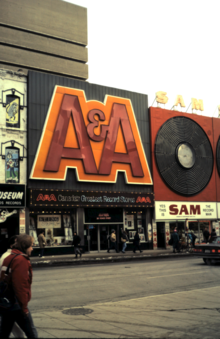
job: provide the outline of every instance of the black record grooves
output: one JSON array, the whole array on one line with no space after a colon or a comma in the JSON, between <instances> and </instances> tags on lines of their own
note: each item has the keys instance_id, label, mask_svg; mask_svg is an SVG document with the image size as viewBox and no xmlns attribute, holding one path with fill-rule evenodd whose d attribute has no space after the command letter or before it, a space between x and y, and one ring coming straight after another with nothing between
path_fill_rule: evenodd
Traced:
<instances>
[{"instance_id":1,"label":"black record grooves","mask_svg":"<svg viewBox=\"0 0 220 339\"><path fill-rule=\"evenodd\" d=\"M157 135L155 143L155 156L159 172L165 182L172 190L181 195L190 196L197 194L204 189L210 180L213 169L213 154L210 142L204 130L194 121L189 118L183 117L175 117L166 121L161 127Z\"/></svg>"},{"instance_id":2,"label":"black record grooves","mask_svg":"<svg viewBox=\"0 0 220 339\"><path fill-rule=\"evenodd\" d=\"M219 176L220 176L220 136L217 143L216 152L216 158L217 168Z\"/></svg>"}]
</instances>

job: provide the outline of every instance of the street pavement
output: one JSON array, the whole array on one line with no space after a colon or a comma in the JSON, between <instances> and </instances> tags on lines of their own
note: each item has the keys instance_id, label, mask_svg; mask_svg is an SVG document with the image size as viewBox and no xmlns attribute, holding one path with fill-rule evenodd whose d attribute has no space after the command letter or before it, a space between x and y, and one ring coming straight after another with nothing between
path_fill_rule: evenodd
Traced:
<instances>
[{"instance_id":1,"label":"street pavement","mask_svg":"<svg viewBox=\"0 0 220 339\"><path fill-rule=\"evenodd\" d=\"M172 338L215 339L220 338L219 328L220 308L220 289L219 285L220 265L210 266L205 265L201 259L189 257L177 257L166 259L151 260L140 262L113 263L96 265L34 268L34 275L32 293L32 299L29 306L40 338L153 338L164 339Z\"/></svg>"}]
</instances>

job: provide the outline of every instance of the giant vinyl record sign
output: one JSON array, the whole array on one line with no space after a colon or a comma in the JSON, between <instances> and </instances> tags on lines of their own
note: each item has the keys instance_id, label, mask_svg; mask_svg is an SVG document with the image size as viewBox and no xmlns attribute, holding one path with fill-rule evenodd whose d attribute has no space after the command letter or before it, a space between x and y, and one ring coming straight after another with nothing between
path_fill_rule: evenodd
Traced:
<instances>
[{"instance_id":1,"label":"giant vinyl record sign","mask_svg":"<svg viewBox=\"0 0 220 339\"><path fill-rule=\"evenodd\" d=\"M151 146L153 170L154 189L156 201L217 201L217 193L216 180L220 181L219 177L220 173L220 123L215 125L214 120L220 120L193 114L185 113L150 107L150 113L151 135ZM217 169L217 163L218 163L219 175ZM218 174L218 179L215 178ZM218 156L218 162L216 160Z\"/></svg>"}]
</instances>

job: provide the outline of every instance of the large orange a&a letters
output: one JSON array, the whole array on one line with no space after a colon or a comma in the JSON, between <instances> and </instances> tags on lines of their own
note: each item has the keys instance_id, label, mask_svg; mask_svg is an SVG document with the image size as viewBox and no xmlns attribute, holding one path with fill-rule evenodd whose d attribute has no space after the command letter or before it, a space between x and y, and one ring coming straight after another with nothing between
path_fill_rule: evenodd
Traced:
<instances>
[{"instance_id":1,"label":"large orange a&a letters","mask_svg":"<svg viewBox=\"0 0 220 339\"><path fill-rule=\"evenodd\" d=\"M125 174L126 182L130 184L143 184L147 185L152 184L152 180L147 161L145 156L132 105L129 99L110 96L106 96L104 104L98 101L86 101L84 91L58 86L56 86L47 115L41 138L36 155L30 177L32 179L59 180L65 180L68 168L75 168L77 175L79 181L89 181L114 183L117 179L117 172L122 170Z\"/></svg>"}]
</instances>

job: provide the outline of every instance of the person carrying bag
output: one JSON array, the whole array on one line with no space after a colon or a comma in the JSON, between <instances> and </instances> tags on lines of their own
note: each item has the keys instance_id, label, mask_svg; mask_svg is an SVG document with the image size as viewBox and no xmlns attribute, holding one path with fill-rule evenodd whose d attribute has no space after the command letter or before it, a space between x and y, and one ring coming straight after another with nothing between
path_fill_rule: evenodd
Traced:
<instances>
[{"instance_id":1,"label":"person carrying bag","mask_svg":"<svg viewBox=\"0 0 220 339\"><path fill-rule=\"evenodd\" d=\"M0 338L9 338L11 332L15 321L28 338L39 338L29 309L28 308L28 303L31 298L32 270L30 259L34 239L30 235L24 234L17 235L17 242L13 245L11 254L4 259L1 271L0 279L0 283L2 294L0 295L2 303L2 317L0 329Z\"/></svg>"},{"instance_id":2,"label":"person carrying bag","mask_svg":"<svg viewBox=\"0 0 220 339\"><path fill-rule=\"evenodd\" d=\"M122 243L122 253L125 253L125 250L127 246L127 243L126 243L128 239L127 234L127 232L126 231L122 231L121 241Z\"/></svg>"}]
</instances>

